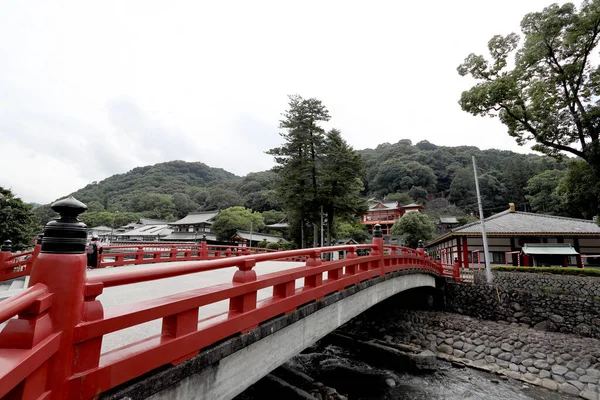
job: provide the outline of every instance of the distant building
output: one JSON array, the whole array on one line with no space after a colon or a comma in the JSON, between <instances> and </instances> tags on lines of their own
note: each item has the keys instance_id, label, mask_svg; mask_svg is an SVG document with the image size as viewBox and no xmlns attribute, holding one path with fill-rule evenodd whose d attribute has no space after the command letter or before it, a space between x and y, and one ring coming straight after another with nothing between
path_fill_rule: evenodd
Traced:
<instances>
[{"instance_id":1,"label":"distant building","mask_svg":"<svg viewBox=\"0 0 600 400\"><path fill-rule=\"evenodd\" d=\"M384 236L389 236L391 228L396 221L404 214L410 212L422 212L424 207L418 204L414 203L402 206L395 201L393 202L386 202L375 200L369 202L369 211L363 215L361 219L361 224L366 225L369 234L373 235L373 225L380 224Z\"/></svg>"},{"instance_id":2,"label":"distant building","mask_svg":"<svg viewBox=\"0 0 600 400\"><path fill-rule=\"evenodd\" d=\"M207 241L216 242L216 235L212 233L210 228L215 218L219 213L219 211L206 211L204 212L194 212L190 213L184 218L177 221L168 223L169 227L173 230L169 235L165 236L162 240L176 242L195 242L203 240L205 238Z\"/></svg>"},{"instance_id":3,"label":"distant building","mask_svg":"<svg viewBox=\"0 0 600 400\"><path fill-rule=\"evenodd\" d=\"M584 257L586 264L595 265L600 264L600 258L586 257L592 255L600 255L600 228L594 221L515 211L514 205L510 204L510 209L485 219L485 224L492 264L505 264L507 260L509 265L527 265L531 266L538 265L582 265L580 254ZM485 261L483 248L481 222L476 222L453 229L431 241L425 246L429 255L439 256L444 263L451 263L456 259L461 266L466 267L481 260L482 265Z\"/></svg>"},{"instance_id":4,"label":"distant building","mask_svg":"<svg viewBox=\"0 0 600 400\"><path fill-rule=\"evenodd\" d=\"M152 224L142 225L134 229L118 233L115 234L115 242L134 241L159 241L171 234L173 230L169 228L167 224Z\"/></svg>"},{"instance_id":5,"label":"distant building","mask_svg":"<svg viewBox=\"0 0 600 400\"><path fill-rule=\"evenodd\" d=\"M90 237L94 235L96 235L103 241L109 240L112 231L113 231L111 227L103 226L97 226L88 229L88 237Z\"/></svg>"},{"instance_id":6,"label":"distant building","mask_svg":"<svg viewBox=\"0 0 600 400\"><path fill-rule=\"evenodd\" d=\"M446 233L459 226L459 222L456 217L440 217L439 222L439 230L441 234Z\"/></svg>"},{"instance_id":7,"label":"distant building","mask_svg":"<svg viewBox=\"0 0 600 400\"><path fill-rule=\"evenodd\" d=\"M235 235L232 239L233 241L245 246L252 247L256 247L259 242L265 241L268 243L280 243L278 242L288 243L288 241L284 239L280 236L262 233L245 231L237 230Z\"/></svg>"}]
</instances>

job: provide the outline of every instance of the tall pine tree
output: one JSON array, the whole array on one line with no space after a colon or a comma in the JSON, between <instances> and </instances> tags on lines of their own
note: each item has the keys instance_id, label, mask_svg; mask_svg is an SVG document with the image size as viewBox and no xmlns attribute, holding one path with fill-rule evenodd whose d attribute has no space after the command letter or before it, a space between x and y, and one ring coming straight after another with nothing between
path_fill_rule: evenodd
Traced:
<instances>
[{"instance_id":1,"label":"tall pine tree","mask_svg":"<svg viewBox=\"0 0 600 400\"><path fill-rule=\"evenodd\" d=\"M283 114L284 118L280 123L280 128L285 129L281 134L285 141L281 147L271 149L267 153L273 155L277 164L275 170L281 177L278 190L291 223L295 227L302 247L309 243L311 233L304 228L312 226L312 245L317 246L322 207L326 213L328 222L328 242L330 242L335 215L346 216L350 215L355 216L365 208L358 196L363 187L361 178L364 173L364 165L360 156L342 139L339 131L333 130L326 134L320 123L328 121L330 117L328 111L321 101L313 98L305 99L296 95L290 96L289 109Z\"/></svg>"}]
</instances>

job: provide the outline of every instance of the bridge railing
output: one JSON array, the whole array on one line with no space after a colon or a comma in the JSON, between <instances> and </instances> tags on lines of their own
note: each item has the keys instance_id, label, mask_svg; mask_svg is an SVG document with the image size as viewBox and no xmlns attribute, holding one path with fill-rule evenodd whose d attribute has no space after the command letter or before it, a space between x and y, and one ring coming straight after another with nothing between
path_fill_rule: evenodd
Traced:
<instances>
[{"instance_id":1,"label":"bridge railing","mask_svg":"<svg viewBox=\"0 0 600 400\"><path fill-rule=\"evenodd\" d=\"M62 216L56 224L48 223L40 256L35 260L29 288L6 303L0 302L0 323L11 317L0 334L0 395L13 399L96 399L99 394L161 366L180 363L196 355L204 348L233 335L250 331L266 321L353 285L397 271L410 270L442 276L444 271L441 265L418 250L384 245L381 238L375 237L372 244L329 247L245 255L234 257L191 261L134 271L115 272L93 277L86 277L85 232L75 217L86 207L74 199L66 199L52 205ZM236 268L231 282L193 290L105 310L97 298L107 288L225 268ZM102 353L102 341L105 336L154 320L161 320L161 328L151 336ZM259 262L300 257L307 259L303 266L258 276L253 267ZM200 310L221 301L228 301L228 311L200 318ZM345 252L345 259L325 262L320 258L324 252ZM259 301L258 290L271 290L271 296Z\"/></svg>"},{"instance_id":2,"label":"bridge railing","mask_svg":"<svg viewBox=\"0 0 600 400\"><path fill-rule=\"evenodd\" d=\"M39 254L41 249L41 244L36 245L34 249L29 251L18 253L12 253L12 244L10 240L6 240L2 245L0 252L0 282L5 281L24 276L30 275L33 263Z\"/></svg>"},{"instance_id":3,"label":"bridge railing","mask_svg":"<svg viewBox=\"0 0 600 400\"><path fill-rule=\"evenodd\" d=\"M198 244L163 244L157 243L149 245L140 245L136 246L130 245L104 246L102 254L99 254L98 268L131 265L149 264L163 262L204 260L227 257L237 257L248 254L278 252L276 250L261 248L254 248L238 246L216 245L208 245L205 241Z\"/></svg>"}]
</instances>

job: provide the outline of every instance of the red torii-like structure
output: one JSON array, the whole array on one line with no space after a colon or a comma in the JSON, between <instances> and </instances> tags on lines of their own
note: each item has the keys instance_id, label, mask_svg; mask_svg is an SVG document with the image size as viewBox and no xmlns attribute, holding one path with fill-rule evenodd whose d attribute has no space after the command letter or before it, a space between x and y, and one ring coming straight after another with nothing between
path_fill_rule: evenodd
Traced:
<instances>
[{"instance_id":1,"label":"red torii-like structure","mask_svg":"<svg viewBox=\"0 0 600 400\"><path fill-rule=\"evenodd\" d=\"M180 363L195 356L204 348L238 333L251 331L263 322L353 285L396 271L409 270L460 279L458 265L448 268L424 254L422 247L416 250L397 246L384 246L380 230L376 233L372 244L294 250L197 261L185 261L169 266L90 277L86 275L86 226L76 218L88 208L72 197L54 203L52 207L61 218L46 225L39 255L32 266L29 287L21 293L0 303L0 323L9 321L0 334L0 398L36 400L49 399L92 399L104 392L163 365ZM105 288L229 267L237 267L231 283L218 285L105 310L97 298ZM162 318L162 331L157 335L101 355L103 335ZM253 269L257 262L298 257L306 258L306 266L259 276ZM199 321L199 307L229 299L229 311L224 315L215 316ZM343 260L323 262L320 257L322 252L345 251L347 255ZM257 290L273 288L272 298L257 303ZM304 286L296 290L294 282L303 278ZM368 255L358 257L357 250L368 251Z\"/></svg>"}]
</instances>

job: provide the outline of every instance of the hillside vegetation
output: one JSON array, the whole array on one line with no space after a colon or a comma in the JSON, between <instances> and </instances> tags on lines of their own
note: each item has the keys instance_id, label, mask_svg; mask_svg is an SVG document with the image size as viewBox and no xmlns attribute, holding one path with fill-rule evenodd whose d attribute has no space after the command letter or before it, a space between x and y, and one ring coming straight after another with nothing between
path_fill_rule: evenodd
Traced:
<instances>
[{"instance_id":1,"label":"hillside vegetation","mask_svg":"<svg viewBox=\"0 0 600 400\"><path fill-rule=\"evenodd\" d=\"M596 213L597 199L586 198L586 188L595 183L584 163L573 160L560 161L547 157L501 150L483 150L469 146L445 147L422 141L413 145L410 140L403 139L394 144L384 143L375 148L357 151L364 159L366 167L363 196L397 200L404 204L414 201L424 204L431 215L468 215L477 211L471 156L475 156L477 161L484 211L488 215L505 210L510 202L516 203L517 209L576 217L591 218ZM89 226L123 224L140 217L175 220L192 211L223 209L239 205L261 212L269 210L282 210L282 204L275 190L279 176L271 171L251 173L244 177L239 177L222 169L212 168L200 162L171 161L150 166L136 168L129 172L112 176L102 181L90 184L71 194L90 207L83 219ZM36 208L36 213L44 223L53 215L48 205Z\"/></svg>"}]
</instances>

